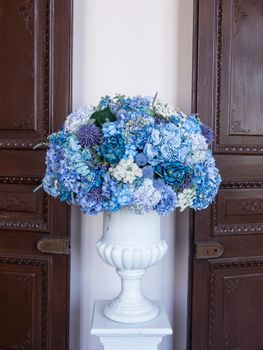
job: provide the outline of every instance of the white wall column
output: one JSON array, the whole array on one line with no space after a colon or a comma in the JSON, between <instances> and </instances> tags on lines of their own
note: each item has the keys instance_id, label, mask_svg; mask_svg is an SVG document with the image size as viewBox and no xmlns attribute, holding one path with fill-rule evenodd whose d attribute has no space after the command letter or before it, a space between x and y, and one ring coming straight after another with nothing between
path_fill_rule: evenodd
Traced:
<instances>
[{"instance_id":1,"label":"white wall column","mask_svg":"<svg viewBox=\"0 0 263 350\"><path fill-rule=\"evenodd\" d=\"M96 104L100 96L107 94L124 93L132 95L154 95L157 90L161 99L179 107L186 112L190 112L191 96L192 53L192 22L193 0L74 0L73 77L73 107L76 108L83 104ZM99 350L103 348L98 339L89 334L94 299L112 299L119 291L119 280L112 268L104 264L97 255L95 245L102 233L102 216L91 218L80 214L77 208L74 208L72 218L71 314L70 350ZM149 298L162 300L176 334L175 338L165 337L160 346L160 350L185 350L186 342L187 292L188 236L188 212L178 215L177 221L178 229L175 228L175 214L163 220L163 236L169 246L167 255L159 265L149 270L143 282L143 289Z\"/></svg>"}]
</instances>

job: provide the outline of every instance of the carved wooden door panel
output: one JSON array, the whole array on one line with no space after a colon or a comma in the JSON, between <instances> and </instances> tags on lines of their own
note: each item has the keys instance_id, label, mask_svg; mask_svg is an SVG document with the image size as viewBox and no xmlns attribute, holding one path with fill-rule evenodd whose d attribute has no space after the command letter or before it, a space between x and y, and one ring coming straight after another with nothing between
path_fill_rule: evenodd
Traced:
<instances>
[{"instance_id":1,"label":"carved wooden door panel","mask_svg":"<svg viewBox=\"0 0 263 350\"><path fill-rule=\"evenodd\" d=\"M33 150L34 146L44 141L50 132L59 128L70 107L71 15L71 0L0 0L0 217L0 350L59 350L68 348L69 266L68 255L39 252L37 242L42 241L39 248L44 250L43 241L47 238L67 238L69 219L67 206L49 198L41 189L33 194L33 189L39 185L45 169L44 159L45 151L44 147ZM67 242L63 240L54 243Z\"/></svg>"},{"instance_id":2,"label":"carved wooden door panel","mask_svg":"<svg viewBox=\"0 0 263 350\"><path fill-rule=\"evenodd\" d=\"M196 251L193 263L191 350L263 350L263 304L262 300L263 292L263 0L200 0L195 2L195 23L194 98L193 107L202 120L214 128L216 139L213 150L223 181L215 204L206 210L196 213L194 217L194 240Z\"/></svg>"}]
</instances>

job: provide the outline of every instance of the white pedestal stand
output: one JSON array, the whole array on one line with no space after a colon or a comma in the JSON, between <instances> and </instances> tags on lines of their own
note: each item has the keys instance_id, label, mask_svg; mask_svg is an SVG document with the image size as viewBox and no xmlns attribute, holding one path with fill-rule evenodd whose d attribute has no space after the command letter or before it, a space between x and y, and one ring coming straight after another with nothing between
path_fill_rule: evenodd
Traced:
<instances>
[{"instance_id":1,"label":"white pedestal stand","mask_svg":"<svg viewBox=\"0 0 263 350\"><path fill-rule=\"evenodd\" d=\"M151 321L145 323L135 324L123 324L112 321L104 315L103 310L109 301L95 301L94 306L91 334L99 337L101 342L104 346L104 350L157 350L164 336L172 334L172 330L165 311L159 301L155 302L159 308L159 315Z\"/></svg>"}]
</instances>

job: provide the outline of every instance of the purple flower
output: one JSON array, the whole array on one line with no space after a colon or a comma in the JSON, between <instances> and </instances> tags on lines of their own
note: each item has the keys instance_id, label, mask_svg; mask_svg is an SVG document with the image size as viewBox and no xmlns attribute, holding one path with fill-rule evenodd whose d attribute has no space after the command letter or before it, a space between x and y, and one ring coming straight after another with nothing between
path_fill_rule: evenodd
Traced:
<instances>
[{"instance_id":1,"label":"purple flower","mask_svg":"<svg viewBox=\"0 0 263 350\"><path fill-rule=\"evenodd\" d=\"M142 171L143 175L144 178L153 179L154 174L154 170L152 166L148 165L144 167L143 167Z\"/></svg>"},{"instance_id":2,"label":"purple flower","mask_svg":"<svg viewBox=\"0 0 263 350\"><path fill-rule=\"evenodd\" d=\"M77 137L78 141L83 147L87 147L90 148L100 144L102 140L102 134L100 129L94 125L92 124L86 124L82 126L81 126L78 132Z\"/></svg>"},{"instance_id":3,"label":"purple flower","mask_svg":"<svg viewBox=\"0 0 263 350\"><path fill-rule=\"evenodd\" d=\"M162 118L156 117L155 120L156 124L165 124L168 122L166 120Z\"/></svg>"},{"instance_id":4,"label":"purple flower","mask_svg":"<svg viewBox=\"0 0 263 350\"><path fill-rule=\"evenodd\" d=\"M80 192L79 200L78 202L80 206L82 211L90 215L95 215L102 211L103 207L103 196L101 188L97 188L92 190L86 193L84 190L81 194Z\"/></svg>"},{"instance_id":5,"label":"purple flower","mask_svg":"<svg viewBox=\"0 0 263 350\"><path fill-rule=\"evenodd\" d=\"M206 139L207 143L210 144L214 141L214 134L213 130L206 125L204 124L201 125L201 130L202 134Z\"/></svg>"},{"instance_id":6,"label":"purple flower","mask_svg":"<svg viewBox=\"0 0 263 350\"><path fill-rule=\"evenodd\" d=\"M148 159L144 153L138 153L135 157L135 161L138 166L143 166L147 164L148 160Z\"/></svg>"},{"instance_id":7,"label":"purple flower","mask_svg":"<svg viewBox=\"0 0 263 350\"><path fill-rule=\"evenodd\" d=\"M161 118L157 117L156 116L155 121L157 124L161 124L162 122Z\"/></svg>"},{"instance_id":8,"label":"purple flower","mask_svg":"<svg viewBox=\"0 0 263 350\"><path fill-rule=\"evenodd\" d=\"M103 199L102 192L101 188L96 188L92 190L87 193L87 199L88 201L97 202L101 202Z\"/></svg>"}]
</instances>

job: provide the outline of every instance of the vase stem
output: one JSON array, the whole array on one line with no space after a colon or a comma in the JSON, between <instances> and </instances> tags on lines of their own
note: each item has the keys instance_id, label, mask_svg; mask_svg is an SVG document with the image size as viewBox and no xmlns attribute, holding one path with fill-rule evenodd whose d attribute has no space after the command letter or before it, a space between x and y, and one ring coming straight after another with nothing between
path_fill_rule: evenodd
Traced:
<instances>
[{"instance_id":1,"label":"vase stem","mask_svg":"<svg viewBox=\"0 0 263 350\"><path fill-rule=\"evenodd\" d=\"M142 293L141 286L141 282L144 275L146 271L144 270L122 270L116 269L117 272L121 279L122 287L121 294L120 292L119 298L122 299L126 300L126 302L130 303L134 303L139 302L145 299L145 298Z\"/></svg>"},{"instance_id":2,"label":"vase stem","mask_svg":"<svg viewBox=\"0 0 263 350\"><path fill-rule=\"evenodd\" d=\"M142 269L138 270L126 270L116 269L117 272L121 279L121 291L117 298L114 299L110 304L106 306L104 310L104 314L109 318L115 321L123 323L136 323L149 321L157 316L159 311L157 306L153 303L144 297L141 288L141 282L146 270Z\"/></svg>"}]
</instances>

